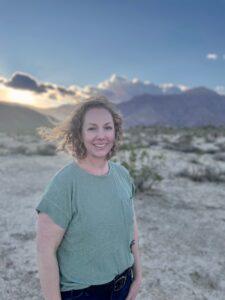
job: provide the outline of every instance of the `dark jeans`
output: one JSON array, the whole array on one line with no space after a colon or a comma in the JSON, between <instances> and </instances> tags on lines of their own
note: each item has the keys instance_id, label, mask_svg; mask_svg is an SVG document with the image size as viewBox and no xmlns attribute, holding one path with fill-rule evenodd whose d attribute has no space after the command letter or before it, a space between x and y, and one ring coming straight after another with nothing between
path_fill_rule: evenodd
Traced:
<instances>
[{"instance_id":1,"label":"dark jeans","mask_svg":"<svg viewBox=\"0 0 225 300\"><path fill-rule=\"evenodd\" d=\"M61 292L61 294L62 300L77 300L75 299L84 300L125 300L128 294L130 286L133 280L133 274L131 268L130 268L126 270L121 274L116 276L111 282L101 285L93 285L84 289Z\"/></svg>"}]
</instances>

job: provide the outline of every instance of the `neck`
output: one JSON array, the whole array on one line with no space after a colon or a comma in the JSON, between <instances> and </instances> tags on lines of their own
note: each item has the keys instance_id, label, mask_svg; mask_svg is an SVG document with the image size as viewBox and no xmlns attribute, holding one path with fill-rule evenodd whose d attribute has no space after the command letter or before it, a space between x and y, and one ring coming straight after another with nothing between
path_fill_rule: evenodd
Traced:
<instances>
[{"instance_id":1,"label":"neck","mask_svg":"<svg viewBox=\"0 0 225 300\"><path fill-rule=\"evenodd\" d=\"M85 159L79 159L77 160L78 164L85 167L89 169L102 170L104 170L108 165L108 161L105 159L98 159L90 157L86 157Z\"/></svg>"}]
</instances>

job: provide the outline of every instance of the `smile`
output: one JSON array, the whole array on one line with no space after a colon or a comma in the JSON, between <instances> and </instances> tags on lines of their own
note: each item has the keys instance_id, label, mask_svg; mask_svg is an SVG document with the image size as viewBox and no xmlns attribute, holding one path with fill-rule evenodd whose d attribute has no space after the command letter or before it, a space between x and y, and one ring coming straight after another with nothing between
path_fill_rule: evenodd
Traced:
<instances>
[{"instance_id":1,"label":"smile","mask_svg":"<svg viewBox=\"0 0 225 300\"><path fill-rule=\"evenodd\" d=\"M99 144L97 145L98 144L94 145L96 148L102 149L107 145L105 144Z\"/></svg>"}]
</instances>

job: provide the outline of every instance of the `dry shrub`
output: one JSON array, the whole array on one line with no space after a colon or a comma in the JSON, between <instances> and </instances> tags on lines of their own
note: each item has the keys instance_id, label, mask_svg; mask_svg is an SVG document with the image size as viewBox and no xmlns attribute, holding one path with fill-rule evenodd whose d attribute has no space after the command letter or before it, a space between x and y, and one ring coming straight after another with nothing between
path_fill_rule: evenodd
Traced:
<instances>
[{"instance_id":1,"label":"dry shrub","mask_svg":"<svg viewBox=\"0 0 225 300\"><path fill-rule=\"evenodd\" d=\"M190 134L185 134L181 136L174 142L172 142L168 141L164 146L165 149L167 149L175 151L180 151L186 153L201 153L201 150L197 147L192 144L193 142L193 136Z\"/></svg>"},{"instance_id":2,"label":"dry shrub","mask_svg":"<svg viewBox=\"0 0 225 300\"><path fill-rule=\"evenodd\" d=\"M189 161L190 163L198 165L198 164L202 164L201 163L197 157L192 157Z\"/></svg>"},{"instance_id":3,"label":"dry shrub","mask_svg":"<svg viewBox=\"0 0 225 300\"><path fill-rule=\"evenodd\" d=\"M212 276L214 275L201 271L195 271L189 274L189 275L195 285L199 286L203 286L204 288L211 289L215 290L218 289L219 285L218 284L219 278L216 277L218 276Z\"/></svg>"},{"instance_id":4,"label":"dry shrub","mask_svg":"<svg viewBox=\"0 0 225 300\"><path fill-rule=\"evenodd\" d=\"M8 150L10 150L9 152L12 154L19 154L26 155L28 151L28 147L24 145L19 145L14 147Z\"/></svg>"},{"instance_id":5,"label":"dry shrub","mask_svg":"<svg viewBox=\"0 0 225 300\"><path fill-rule=\"evenodd\" d=\"M214 155L213 158L216 160L225 162L225 153L218 153Z\"/></svg>"},{"instance_id":6,"label":"dry shrub","mask_svg":"<svg viewBox=\"0 0 225 300\"><path fill-rule=\"evenodd\" d=\"M38 155L47 156L51 156L56 155L56 146L53 144L49 143L45 143L45 144L38 145L36 149L36 154Z\"/></svg>"},{"instance_id":7,"label":"dry shrub","mask_svg":"<svg viewBox=\"0 0 225 300\"><path fill-rule=\"evenodd\" d=\"M185 168L176 174L177 176L182 177L188 178L196 182L211 182L218 183L225 182L225 171L220 169L217 165L217 167L208 166L204 166L200 165L202 166L189 166L186 168Z\"/></svg>"},{"instance_id":8,"label":"dry shrub","mask_svg":"<svg viewBox=\"0 0 225 300\"><path fill-rule=\"evenodd\" d=\"M24 155L29 156L34 155L51 156L56 155L56 146L50 143L45 143L41 144L37 143L39 144L25 145L18 145L10 146L3 148L0 147L0 155L4 156L7 155Z\"/></svg>"}]
</instances>

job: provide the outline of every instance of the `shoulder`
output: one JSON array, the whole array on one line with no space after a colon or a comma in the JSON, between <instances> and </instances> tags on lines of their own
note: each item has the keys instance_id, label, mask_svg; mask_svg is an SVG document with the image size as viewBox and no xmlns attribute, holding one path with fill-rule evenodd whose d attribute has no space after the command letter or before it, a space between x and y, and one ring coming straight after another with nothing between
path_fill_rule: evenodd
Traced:
<instances>
[{"instance_id":1,"label":"shoulder","mask_svg":"<svg viewBox=\"0 0 225 300\"><path fill-rule=\"evenodd\" d=\"M44 191L42 194L42 198L51 202L58 203L62 204L63 200L71 200L72 195L73 195L74 188L73 181L74 181L71 170L69 165L66 165L57 171L51 178L45 187Z\"/></svg>"},{"instance_id":2,"label":"shoulder","mask_svg":"<svg viewBox=\"0 0 225 300\"><path fill-rule=\"evenodd\" d=\"M50 180L50 184L56 185L56 186L60 187L62 186L67 187L71 185L72 184L73 176L73 170L72 165L71 163L66 165L60 169L54 174Z\"/></svg>"},{"instance_id":3,"label":"shoulder","mask_svg":"<svg viewBox=\"0 0 225 300\"><path fill-rule=\"evenodd\" d=\"M126 167L121 164L117 162L111 162L112 165L117 172L118 175L119 173L119 178L126 182L130 186L132 195L132 198L135 194L135 190L136 190L133 177L131 176L129 171Z\"/></svg>"},{"instance_id":4,"label":"shoulder","mask_svg":"<svg viewBox=\"0 0 225 300\"><path fill-rule=\"evenodd\" d=\"M125 178L130 179L130 174L128 169L118 162L116 162L110 161L111 164L116 171L122 176L127 177Z\"/></svg>"}]
</instances>

